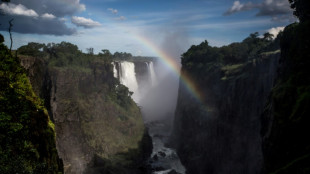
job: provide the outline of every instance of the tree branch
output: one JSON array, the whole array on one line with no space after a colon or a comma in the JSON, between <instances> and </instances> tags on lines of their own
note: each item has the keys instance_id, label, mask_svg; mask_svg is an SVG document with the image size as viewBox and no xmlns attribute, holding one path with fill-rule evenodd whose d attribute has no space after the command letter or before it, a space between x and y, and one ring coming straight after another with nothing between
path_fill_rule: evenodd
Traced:
<instances>
[{"instance_id":1,"label":"tree branch","mask_svg":"<svg viewBox=\"0 0 310 174\"><path fill-rule=\"evenodd\" d=\"M10 49L10 53L12 49L12 45L13 43L11 31L13 26L12 22L14 19L14 18L10 20L9 23L10 26L9 27L10 41L11 39Z\"/></svg>"}]
</instances>

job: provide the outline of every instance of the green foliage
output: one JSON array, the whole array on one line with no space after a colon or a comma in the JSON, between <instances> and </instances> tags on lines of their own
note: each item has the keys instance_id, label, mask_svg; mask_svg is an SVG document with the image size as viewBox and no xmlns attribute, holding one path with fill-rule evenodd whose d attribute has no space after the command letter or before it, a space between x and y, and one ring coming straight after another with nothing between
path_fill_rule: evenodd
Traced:
<instances>
[{"instance_id":1,"label":"green foliage","mask_svg":"<svg viewBox=\"0 0 310 174\"><path fill-rule=\"evenodd\" d=\"M269 51L273 51L279 48L279 38L281 35L274 40L272 39L272 35L268 33L264 33L264 38L259 38L257 32L252 34L241 42L239 43L233 43L229 45L218 48L209 46L207 41L202 42L201 44L196 46L192 46L187 52L182 55L181 64L182 62L182 69L191 73L193 77L197 77L197 79L201 79L202 74L208 73L212 69L214 69L228 65L241 64L251 61L261 56L262 53Z\"/></svg>"},{"instance_id":2,"label":"green foliage","mask_svg":"<svg viewBox=\"0 0 310 174\"><path fill-rule=\"evenodd\" d=\"M0 33L0 43L3 43L4 42L4 38Z\"/></svg>"},{"instance_id":3,"label":"green foliage","mask_svg":"<svg viewBox=\"0 0 310 174\"><path fill-rule=\"evenodd\" d=\"M97 55L110 58L112 57L112 55L109 50L106 49L101 50L101 52ZM102 52L102 53L101 52Z\"/></svg>"},{"instance_id":4,"label":"green foliage","mask_svg":"<svg viewBox=\"0 0 310 174\"><path fill-rule=\"evenodd\" d=\"M133 56L129 53L123 52L115 52L113 56L115 58L126 60L127 58L131 58Z\"/></svg>"},{"instance_id":5,"label":"green foliage","mask_svg":"<svg viewBox=\"0 0 310 174\"><path fill-rule=\"evenodd\" d=\"M302 23L303 22L308 21L310 18L310 1L308 0L289 0L289 1L291 4L291 8L294 9L294 15L298 17Z\"/></svg>"},{"instance_id":6,"label":"green foliage","mask_svg":"<svg viewBox=\"0 0 310 174\"><path fill-rule=\"evenodd\" d=\"M17 52L20 54L25 55L37 57L43 57L44 55L43 49L45 48L45 44L43 44L31 42L24 46L22 46L19 48L18 48Z\"/></svg>"},{"instance_id":7,"label":"green foliage","mask_svg":"<svg viewBox=\"0 0 310 174\"><path fill-rule=\"evenodd\" d=\"M81 122L81 130L87 144L93 151L98 156L105 159L114 169L116 165L130 166L134 159L138 154L139 149L138 142L142 139L144 128L142 117L139 109L131 97L132 94L127 87L121 84L113 75L113 67L111 63L115 56L124 60L133 59L132 55L127 53L117 53L113 56L109 50L103 50L98 55L80 52L77 46L66 42L62 42L58 44L51 43L44 46L43 49L39 49L48 65L50 72L56 72L58 77L64 76L68 77L68 85L65 90L71 91L63 94L59 91L63 90L58 88L57 97L58 109L63 110L61 114L65 117L68 115L78 115ZM36 55L29 53L28 56L34 56ZM139 60L145 60L142 56ZM80 113L73 113L76 111ZM16 129L19 128L17 124Z\"/></svg>"},{"instance_id":8,"label":"green foliage","mask_svg":"<svg viewBox=\"0 0 310 174\"><path fill-rule=\"evenodd\" d=\"M87 72L91 72L93 68L105 75L104 77L107 81L109 87L107 93L110 99L115 102L121 106L126 108L131 106L133 102L131 98L132 92L129 91L128 88L120 84L117 80L110 76L113 68L111 64L112 59L130 60L134 59L130 53L122 53L116 52L113 56L109 50L103 49L102 52L97 55L87 53L87 54L81 52L76 45L66 42L62 42L57 44L53 43L46 44L32 43L28 43L28 45L20 47L18 50L19 54L30 56L37 57L41 56L47 60L49 67L57 67L65 69L69 68L81 71ZM150 59L143 57L138 57L137 60L145 61ZM100 64L100 67L96 66Z\"/></svg>"},{"instance_id":9,"label":"green foliage","mask_svg":"<svg viewBox=\"0 0 310 174\"><path fill-rule=\"evenodd\" d=\"M121 84L119 84L118 86L117 84L115 91L116 95L116 99L117 103L126 108L126 107L130 106L132 102L131 97L131 96L133 93L129 91L129 89L125 86Z\"/></svg>"},{"instance_id":10,"label":"green foliage","mask_svg":"<svg viewBox=\"0 0 310 174\"><path fill-rule=\"evenodd\" d=\"M44 108L41 101L33 92L24 69L20 66L18 58L12 56L7 48L1 42L0 47L0 173L6 174L15 173L23 173L27 174L38 173L57 173L62 171L61 163L56 150L54 130L50 126L48 115L44 112Z\"/></svg>"},{"instance_id":11,"label":"green foliage","mask_svg":"<svg viewBox=\"0 0 310 174\"><path fill-rule=\"evenodd\" d=\"M310 131L309 127L310 121L309 115L310 96L310 81L309 77L310 55L309 49L310 41L310 22L303 22L301 23L295 23L286 27L281 38L281 60L282 65L279 70L279 77L273 90L271 96L273 109L272 110L272 114L274 115L273 128L270 133L269 144L273 144L267 150L272 153L267 153L265 158L267 171L271 173L309 173L309 165L310 144L306 139L306 134Z\"/></svg>"},{"instance_id":12,"label":"green foliage","mask_svg":"<svg viewBox=\"0 0 310 174\"><path fill-rule=\"evenodd\" d=\"M91 48L86 48L87 52L87 54L92 55L94 54L94 48L90 47Z\"/></svg>"}]
</instances>

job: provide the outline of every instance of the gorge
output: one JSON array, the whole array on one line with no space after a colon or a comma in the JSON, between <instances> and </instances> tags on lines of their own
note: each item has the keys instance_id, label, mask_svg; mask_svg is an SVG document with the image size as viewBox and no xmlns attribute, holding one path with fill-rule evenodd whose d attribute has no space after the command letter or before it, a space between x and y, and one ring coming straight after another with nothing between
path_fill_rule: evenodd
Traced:
<instances>
[{"instance_id":1,"label":"gorge","mask_svg":"<svg viewBox=\"0 0 310 174\"><path fill-rule=\"evenodd\" d=\"M219 47L211 46L207 40L192 46L180 56L172 56L147 42L159 57L135 56L125 52L112 53L105 49L95 54L90 47L86 53L81 51L78 46L68 42L52 43L39 43L31 42L14 50L4 45L4 36L0 37L0 173L7 174L15 173L36 174L213 174L309 174L310 146L307 136L309 131L310 82L309 70L310 62L310 31L309 12L297 2L291 5L300 21L287 25L278 35L253 33L241 41ZM240 9L249 5L236 1L235 5L240 5ZM175 39L176 35L171 34L169 38ZM167 47L171 42L164 40ZM117 11L110 9L115 15Z\"/></svg>"},{"instance_id":2,"label":"gorge","mask_svg":"<svg viewBox=\"0 0 310 174\"><path fill-rule=\"evenodd\" d=\"M145 124L148 129L153 142L153 151L149 159L149 163L154 174L165 173L171 172L172 170L182 174L185 174L185 169L182 165L174 149L165 146L170 135L173 115L171 114L174 109L174 106L163 108L161 107L162 111L156 111L157 107L155 105L166 97L165 92L161 92L162 90L169 91L167 86L164 84L157 84L162 82L163 79L157 78L155 69L159 72L158 68L154 68L154 61L157 66L156 67L161 66L154 57L152 61L143 62L135 61L131 62L127 61L112 62L113 65L114 77L119 79L120 83L128 87L133 93L133 98L141 108ZM146 101L151 102L152 106L148 106L148 103L143 103ZM172 98L176 96L168 96ZM154 92L158 92L155 95ZM151 96L150 93L154 93ZM158 98L153 98L156 97L161 96Z\"/></svg>"}]
</instances>

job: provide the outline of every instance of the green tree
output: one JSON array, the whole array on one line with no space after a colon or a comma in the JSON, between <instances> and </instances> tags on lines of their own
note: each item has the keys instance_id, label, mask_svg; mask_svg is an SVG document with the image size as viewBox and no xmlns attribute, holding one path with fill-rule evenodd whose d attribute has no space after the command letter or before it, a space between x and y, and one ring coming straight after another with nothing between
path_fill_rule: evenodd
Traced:
<instances>
[{"instance_id":1,"label":"green tree","mask_svg":"<svg viewBox=\"0 0 310 174\"><path fill-rule=\"evenodd\" d=\"M294 9L294 15L298 17L301 22L308 21L310 18L310 1L308 0L289 0L290 4L291 4L291 8Z\"/></svg>"},{"instance_id":2,"label":"green tree","mask_svg":"<svg viewBox=\"0 0 310 174\"><path fill-rule=\"evenodd\" d=\"M52 122L49 120L47 112L44 108L43 103L34 93L25 71L25 69L21 66L18 58L12 56L9 49L2 43L0 43L0 173L7 174L13 173L34 174L44 173L51 174L62 173L62 163L57 154L54 130Z\"/></svg>"},{"instance_id":3,"label":"green tree","mask_svg":"<svg viewBox=\"0 0 310 174\"><path fill-rule=\"evenodd\" d=\"M86 48L88 54L90 55L94 55L94 48L90 47L91 48Z\"/></svg>"},{"instance_id":4,"label":"green tree","mask_svg":"<svg viewBox=\"0 0 310 174\"><path fill-rule=\"evenodd\" d=\"M269 41L272 40L274 35L268 32L265 32L267 33L263 33L265 34L263 35L265 40Z\"/></svg>"},{"instance_id":5,"label":"green tree","mask_svg":"<svg viewBox=\"0 0 310 174\"><path fill-rule=\"evenodd\" d=\"M19 54L33 56L41 56L43 55L43 51L46 46L47 45L39 43L31 42L30 43L26 44L28 45L22 46L17 50Z\"/></svg>"},{"instance_id":6,"label":"green tree","mask_svg":"<svg viewBox=\"0 0 310 174\"><path fill-rule=\"evenodd\" d=\"M0 34L0 43L3 43L4 42L4 38L3 35Z\"/></svg>"},{"instance_id":7,"label":"green tree","mask_svg":"<svg viewBox=\"0 0 310 174\"><path fill-rule=\"evenodd\" d=\"M102 49L100 53L99 52L100 57L101 55L104 56L112 56L112 55L108 49ZM101 54L101 52L102 52L102 53Z\"/></svg>"}]
</instances>

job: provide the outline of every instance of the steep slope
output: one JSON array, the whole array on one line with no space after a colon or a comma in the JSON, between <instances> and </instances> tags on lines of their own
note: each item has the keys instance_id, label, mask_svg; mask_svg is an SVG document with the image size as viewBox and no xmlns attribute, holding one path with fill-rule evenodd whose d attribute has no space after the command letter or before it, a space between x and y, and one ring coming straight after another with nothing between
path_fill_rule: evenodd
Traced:
<instances>
[{"instance_id":1,"label":"steep slope","mask_svg":"<svg viewBox=\"0 0 310 174\"><path fill-rule=\"evenodd\" d=\"M63 173L63 167L62 162L58 156L56 148L54 125L50 120L46 109L44 108L43 103L34 93L27 77L25 69L20 66L18 58L13 57L7 48L0 42L0 173L4 174L19 173L23 173L27 174L34 173L41 173L54 174Z\"/></svg>"},{"instance_id":2,"label":"steep slope","mask_svg":"<svg viewBox=\"0 0 310 174\"><path fill-rule=\"evenodd\" d=\"M194 174L202 174L206 173L210 174L245 173L260 173L263 165L263 156L261 148L261 143L260 130L261 126L260 121L265 102L272 87L278 61L279 57L279 51L275 51L276 45L278 40L273 41L264 39L260 39L251 34L249 38L245 39L242 43L236 43L220 48L214 48L209 46L206 41L197 46L193 46L182 56L182 72L191 77L201 95L201 100L197 100L180 82L179 94L171 143L177 150L183 164L187 168L187 173Z\"/></svg>"},{"instance_id":3,"label":"steep slope","mask_svg":"<svg viewBox=\"0 0 310 174\"><path fill-rule=\"evenodd\" d=\"M310 53L309 49L310 43L310 23L308 19L308 22L297 23L289 25L285 28L281 42L281 53L280 64L277 77L276 82L265 110L263 117L263 128L262 130L265 167L267 173L297 173L302 174L310 172L310 144L306 136L310 130L309 123L310 125L310 79L309 75L310 59Z\"/></svg>"},{"instance_id":4,"label":"steep slope","mask_svg":"<svg viewBox=\"0 0 310 174\"><path fill-rule=\"evenodd\" d=\"M49 49L56 49L54 55L48 53L44 59L31 57L23 57L22 63L25 67L29 67L29 75L33 84L40 85L35 88L40 90L43 97L55 124L57 147L60 155L64 161L65 173L147 173L143 161L151 152L151 143L150 137L146 135L141 114L139 109L132 99L127 87L120 84L113 76L113 67L110 59L93 55L87 55L80 52L71 43L61 43L53 46ZM37 70L45 70L45 72L37 73L31 73ZM65 49L73 48L69 51Z\"/></svg>"}]
</instances>

